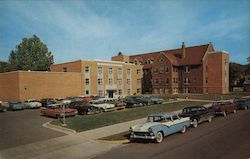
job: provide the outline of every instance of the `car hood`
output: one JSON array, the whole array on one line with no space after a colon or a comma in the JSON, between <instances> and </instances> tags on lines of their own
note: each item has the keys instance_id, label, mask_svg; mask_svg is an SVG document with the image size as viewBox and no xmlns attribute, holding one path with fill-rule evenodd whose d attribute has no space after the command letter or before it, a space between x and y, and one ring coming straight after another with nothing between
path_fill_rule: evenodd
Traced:
<instances>
[{"instance_id":1,"label":"car hood","mask_svg":"<svg viewBox=\"0 0 250 159\"><path fill-rule=\"evenodd\" d=\"M159 125L159 123L155 122L147 122L142 124L138 124L136 125L131 127L132 129L132 131L137 132L148 132L148 129L153 126Z\"/></svg>"},{"instance_id":2,"label":"car hood","mask_svg":"<svg viewBox=\"0 0 250 159\"><path fill-rule=\"evenodd\" d=\"M32 102L28 103L25 104L29 105L41 105L41 103L37 102Z\"/></svg>"}]
</instances>

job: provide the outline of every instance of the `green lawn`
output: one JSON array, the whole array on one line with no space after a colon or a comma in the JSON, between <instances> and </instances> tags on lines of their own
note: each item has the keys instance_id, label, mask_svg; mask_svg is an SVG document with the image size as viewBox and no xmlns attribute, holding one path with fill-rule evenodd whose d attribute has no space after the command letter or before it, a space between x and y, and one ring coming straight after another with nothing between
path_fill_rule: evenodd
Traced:
<instances>
[{"instance_id":1,"label":"green lawn","mask_svg":"<svg viewBox=\"0 0 250 159\"><path fill-rule=\"evenodd\" d=\"M161 104L142 107L133 108L115 112L110 112L93 115L79 116L68 118L66 118L66 123L68 128L76 130L78 132L84 131L92 129L101 127L132 120L139 119L145 117L150 114L155 113L167 111L173 111L181 109L184 107L192 105L206 104L203 102L177 102L175 103ZM59 125L61 125L61 121L53 121L52 124Z\"/></svg>"}]
</instances>

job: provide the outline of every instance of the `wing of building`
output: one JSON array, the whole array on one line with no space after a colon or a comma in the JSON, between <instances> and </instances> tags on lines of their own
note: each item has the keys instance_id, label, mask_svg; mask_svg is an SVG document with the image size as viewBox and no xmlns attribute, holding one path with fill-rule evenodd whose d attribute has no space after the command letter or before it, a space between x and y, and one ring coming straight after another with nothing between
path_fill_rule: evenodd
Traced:
<instances>
[{"instance_id":1,"label":"wing of building","mask_svg":"<svg viewBox=\"0 0 250 159\"><path fill-rule=\"evenodd\" d=\"M139 64L143 65L142 93L149 93L158 94L169 93L173 94L178 93L214 93L223 94L229 92L229 56L227 52L223 51L216 51L211 43L203 45L187 47L183 42L181 47L176 49L159 51L155 52L145 53L128 56L122 54L112 57L112 61L119 61L130 62L135 64Z\"/></svg>"}]
</instances>

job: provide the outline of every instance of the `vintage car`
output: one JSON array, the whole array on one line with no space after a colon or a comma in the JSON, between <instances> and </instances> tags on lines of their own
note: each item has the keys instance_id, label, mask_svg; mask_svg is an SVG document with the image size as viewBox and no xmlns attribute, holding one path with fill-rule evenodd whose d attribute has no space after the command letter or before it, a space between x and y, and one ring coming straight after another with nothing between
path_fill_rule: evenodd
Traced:
<instances>
[{"instance_id":1,"label":"vintage car","mask_svg":"<svg viewBox=\"0 0 250 159\"><path fill-rule=\"evenodd\" d=\"M24 104L22 102L16 101L12 101L10 102L9 103L9 108L8 109L13 111L16 110L24 110L25 108Z\"/></svg>"},{"instance_id":2,"label":"vintage car","mask_svg":"<svg viewBox=\"0 0 250 159\"><path fill-rule=\"evenodd\" d=\"M103 100L93 100L88 103L92 104L90 105L98 108L100 108L98 109L104 112L110 111L114 109L112 108L115 108L115 105L113 104L108 103Z\"/></svg>"},{"instance_id":3,"label":"vintage car","mask_svg":"<svg viewBox=\"0 0 250 159\"><path fill-rule=\"evenodd\" d=\"M250 106L250 98L236 98L235 100L234 98L234 103L237 105L238 109L245 109L245 110L249 108Z\"/></svg>"},{"instance_id":4,"label":"vintage car","mask_svg":"<svg viewBox=\"0 0 250 159\"><path fill-rule=\"evenodd\" d=\"M28 109L35 108L39 108L43 105L41 103L34 99L27 99L29 100L25 100L24 103L25 108L30 108Z\"/></svg>"},{"instance_id":5,"label":"vintage car","mask_svg":"<svg viewBox=\"0 0 250 159\"><path fill-rule=\"evenodd\" d=\"M233 102L229 101L219 101L217 102L213 102L211 108L212 109L214 110L214 114L217 115L217 114L221 114L225 117L228 113L234 113L234 115L237 111L237 107Z\"/></svg>"},{"instance_id":6,"label":"vintage car","mask_svg":"<svg viewBox=\"0 0 250 159\"><path fill-rule=\"evenodd\" d=\"M4 106L0 105L0 112L4 112L7 111L8 108Z\"/></svg>"},{"instance_id":7,"label":"vintage car","mask_svg":"<svg viewBox=\"0 0 250 159\"><path fill-rule=\"evenodd\" d=\"M149 101L148 103L153 104L159 104L163 103L163 99L153 96L144 96L143 98Z\"/></svg>"},{"instance_id":8,"label":"vintage car","mask_svg":"<svg viewBox=\"0 0 250 159\"><path fill-rule=\"evenodd\" d=\"M164 137L177 132L185 133L187 127L191 126L191 121L189 117L179 117L177 113L169 112L161 112L163 113L153 114L148 116L146 123L140 124L130 127L130 138L133 139L150 139L154 140L158 143L162 142Z\"/></svg>"},{"instance_id":9,"label":"vintage car","mask_svg":"<svg viewBox=\"0 0 250 159\"><path fill-rule=\"evenodd\" d=\"M72 102L69 106L69 108L77 109L79 115L86 115L99 113L101 112L99 108L92 106L91 105L89 102L84 101L80 100L82 101L76 101Z\"/></svg>"},{"instance_id":10,"label":"vintage car","mask_svg":"<svg viewBox=\"0 0 250 159\"><path fill-rule=\"evenodd\" d=\"M132 98L125 98L124 101L126 103L126 107L130 108L133 107L138 106L142 106L143 104L139 101Z\"/></svg>"},{"instance_id":11,"label":"vintage car","mask_svg":"<svg viewBox=\"0 0 250 159\"><path fill-rule=\"evenodd\" d=\"M50 105L57 104L57 101L55 99L49 98L44 98L46 99L41 99L40 102L42 105L42 107L48 107Z\"/></svg>"},{"instance_id":12,"label":"vintage car","mask_svg":"<svg viewBox=\"0 0 250 159\"><path fill-rule=\"evenodd\" d=\"M53 107L48 106L47 108L43 107L41 107L41 112L40 110L41 115L51 117L59 118L63 117L64 113L62 105L60 106L51 106ZM65 108L65 117L72 116L74 116L78 114L77 110L75 109L69 108Z\"/></svg>"},{"instance_id":13,"label":"vintage car","mask_svg":"<svg viewBox=\"0 0 250 159\"><path fill-rule=\"evenodd\" d=\"M189 107L183 108L182 113L179 115L182 117L190 117L190 119L192 122L193 127L198 127L198 124L205 121L211 122L214 116L214 114L213 110L209 109L205 108L207 107L201 106L193 106Z\"/></svg>"}]
</instances>

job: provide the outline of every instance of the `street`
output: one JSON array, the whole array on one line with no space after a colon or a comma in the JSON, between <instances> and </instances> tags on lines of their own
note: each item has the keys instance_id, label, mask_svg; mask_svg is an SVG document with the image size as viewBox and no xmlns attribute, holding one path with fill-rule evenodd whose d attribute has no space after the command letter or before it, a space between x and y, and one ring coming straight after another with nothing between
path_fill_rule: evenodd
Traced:
<instances>
[{"instance_id":1,"label":"street","mask_svg":"<svg viewBox=\"0 0 250 159\"><path fill-rule=\"evenodd\" d=\"M49 139L65 135L64 133L57 132L50 129L44 128L42 125L47 122L53 120L53 118L49 118L41 116L40 115L40 109L36 109L32 110L26 109L27 110L15 111L9 111L2 113L0 113L0 119L1 123L0 128L0 150L6 149L23 145Z\"/></svg>"},{"instance_id":2,"label":"street","mask_svg":"<svg viewBox=\"0 0 250 159\"><path fill-rule=\"evenodd\" d=\"M225 117L218 117L214 119L211 123L206 122L199 125L198 128L189 128L187 132L183 134L178 133L167 137L164 139L163 143L158 144L151 142L144 142L130 143L127 145L113 149L110 151L95 158L98 159L117 159L115 158L123 159L121 158L128 159L139 158L143 159L147 158L151 159L166 159L164 158L173 159L202 159L212 159L216 158L237 159L249 159L250 157L250 109L244 111L242 110L238 111L237 114L230 114Z\"/></svg>"}]
</instances>

